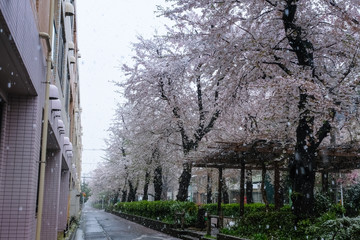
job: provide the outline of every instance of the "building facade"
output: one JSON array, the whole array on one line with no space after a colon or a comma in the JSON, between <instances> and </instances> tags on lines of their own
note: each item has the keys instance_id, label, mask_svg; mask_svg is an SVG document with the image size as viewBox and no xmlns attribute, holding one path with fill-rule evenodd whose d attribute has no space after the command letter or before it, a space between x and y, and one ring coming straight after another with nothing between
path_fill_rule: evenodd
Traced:
<instances>
[{"instance_id":1,"label":"building facade","mask_svg":"<svg viewBox=\"0 0 360 240\"><path fill-rule=\"evenodd\" d=\"M79 52L77 47L76 14L76 2L72 0L24 0L18 1L0 0L0 239L39 239L37 235L46 240L56 239L66 231L71 221L79 217L79 211L81 160L81 128L78 65ZM43 197L38 191L43 186ZM45 174L41 177L42 166Z\"/></svg>"}]
</instances>

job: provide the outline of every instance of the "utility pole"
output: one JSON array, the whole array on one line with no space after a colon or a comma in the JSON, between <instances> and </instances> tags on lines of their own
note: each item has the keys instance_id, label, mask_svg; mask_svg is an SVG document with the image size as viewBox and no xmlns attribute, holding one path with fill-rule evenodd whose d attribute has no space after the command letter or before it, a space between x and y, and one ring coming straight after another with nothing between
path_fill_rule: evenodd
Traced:
<instances>
[{"instance_id":1,"label":"utility pole","mask_svg":"<svg viewBox=\"0 0 360 240\"><path fill-rule=\"evenodd\" d=\"M82 202L82 209L84 207L85 201L85 195L86 197L85 193L86 194L84 191L83 187L81 187L82 189L81 188ZM84 180L87 178L91 178L93 177L88 177L82 176L83 180L82 186L85 186L86 181Z\"/></svg>"}]
</instances>

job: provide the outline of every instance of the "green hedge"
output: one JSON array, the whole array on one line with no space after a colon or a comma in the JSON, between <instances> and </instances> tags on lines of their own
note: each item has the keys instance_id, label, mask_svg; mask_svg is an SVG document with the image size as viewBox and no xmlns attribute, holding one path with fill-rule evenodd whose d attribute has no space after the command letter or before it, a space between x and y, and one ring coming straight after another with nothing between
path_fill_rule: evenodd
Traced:
<instances>
[{"instance_id":1,"label":"green hedge","mask_svg":"<svg viewBox=\"0 0 360 240\"><path fill-rule=\"evenodd\" d=\"M298 236L304 236L305 228L301 227L294 227L295 217L292 213L290 206L285 206L278 211L276 211L274 205L270 204L268 212L266 209L266 205L259 203L245 204L245 213L243 217L239 219L234 227L225 228L220 231L225 234L226 234L254 239L297 239ZM232 211L236 211L239 212L239 204L231 204L232 206L224 206L224 216L231 216Z\"/></svg>"},{"instance_id":2,"label":"green hedge","mask_svg":"<svg viewBox=\"0 0 360 240\"><path fill-rule=\"evenodd\" d=\"M230 204L221 204L223 213L224 216L233 217L239 217L240 209L240 205L237 203L234 203ZM265 212L266 208L265 204L259 203L254 203L250 204L245 204L244 207L244 215L248 214L252 212ZM213 215L217 215L217 203L213 203L211 204L205 204L200 206L200 207L205 209L209 214ZM285 206L279 211L290 211L290 207L289 206ZM269 206L269 211L273 211L275 210L275 206L271 203Z\"/></svg>"},{"instance_id":3,"label":"green hedge","mask_svg":"<svg viewBox=\"0 0 360 240\"><path fill-rule=\"evenodd\" d=\"M195 223L197 217L197 213L198 209L195 203L189 202L167 201L139 201L137 202L120 202L114 205L113 210L118 211L129 214L140 216L162 221L169 223L175 223L176 219L175 218L176 213L185 213L185 225L191 225Z\"/></svg>"},{"instance_id":4,"label":"green hedge","mask_svg":"<svg viewBox=\"0 0 360 240\"><path fill-rule=\"evenodd\" d=\"M221 231L226 234L237 235L235 236L251 237L257 239L296 239L296 235L303 236L304 229L299 229L294 227L294 223L295 217L291 212L279 211L271 211L267 212L255 211L247 214L238 222L237 227L233 228L225 228ZM256 233L256 236L253 235Z\"/></svg>"},{"instance_id":5,"label":"green hedge","mask_svg":"<svg viewBox=\"0 0 360 240\"><path fill-rule=\"evenodd\" d=\"M296 217L292 212L290 207L286 206L277 211L272 206L268 212L265 211L265 206L258 204L249 204L245 206L245 213L243 217L238 219L234 227L226 227L221 230L222 233L247 238L254 240L267 240L274 239L281 240L290 239L294 240L313 239L326 239L349 240L356 240L360 235L360 218L339 218L343 212L343 208L338 204L334 204L327 208L329 210L318 217L302 220L296 224ZM237 208L237 206L223 206L226 208L231 209L232 207ZM214 206L203 206L210 210Z\"/></svg>"},{"instance_id":6,"label":"green hedge","mask_svg":"<svg viewBox=\"0 0 360 240\"><path fill-rule=\"evenodd\" d=\"M325 239L348 240L354 240L359 239L360 233L360 217L355 218L342 217L344 218L339 218L327 220L322 222L320 221L316 222L312 225L308 227L306 232L307 236L311 239Z\"/></svg>"},{"instance_id":7,"label":"green hedge","mask_svg":"<svg viewBox=\"0 0 360 240\"><path fill-rule=\"evenodd\" d=\"M327 212L316 218L302 220L295 225L295 217L289 206L285 206L278 211L276 211L273 205L269 205L269 211L266 211L265 205L260 203L245 204L245 213L242 218L238 218L239 214L239 204L222 204L223 212L224 216L231 216L237 218L235 226L222 228L221 232L226 234L243 237L256 240L266 240L275 239L280 240L291 239L295 240L310 239L329 239L350 240L357 239L346 236L359 236L360 232L360 219L338 218L342 209L337 205L332 205ZM113 206L113 210L158 220L169 223L175 223L175 213L185 213L185 223L187 226L194 225L197 218L198 206L191 202L163 201L141 201L139 202L119 202ZM205 204L198 207L204 209L212 215L217 215L217 204Z\"/></svg>"}]
</instances>

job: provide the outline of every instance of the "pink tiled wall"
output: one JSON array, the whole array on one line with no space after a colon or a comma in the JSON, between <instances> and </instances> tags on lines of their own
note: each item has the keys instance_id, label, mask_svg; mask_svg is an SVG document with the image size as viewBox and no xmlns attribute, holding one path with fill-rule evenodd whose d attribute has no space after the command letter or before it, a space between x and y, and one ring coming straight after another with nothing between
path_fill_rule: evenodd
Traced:
<instances>
[{"instance_id":1,"label":"pink tiled wall","mask_svg":"<svg viewBox=\"0 0 360 240\"><path fill-rule=\"evenodd\" d=\"M33 239L36 227L36 206L39 158L39 154L41 134L41 110L38 97L23 97L19 96L15 97L10 96L6 108L5 121L3 122L1 152L2 162L0 170L0 239Z\"/></svg>"},{"instance_id":2,"label":"pink tiled wall","mask_svg":"<svg viewBox=\"0 0 360 240\"><path fill-rule=\"evenodd\" d=\"M58 221L57 214L59 207L60 182L61 170L61 157L59 151L54 152L52 151L47 152L45 179L45 184L44 188L45 192L43 209L43 213L41 233L41 239L57 239L58 225Z\"/></svg>"},{"instance_id":3,"label":"pink tiled wall","mask_svg":"<svg viewBox=\"0 0 360 240\"><path fill-rule=\"evenodd\" d=\"M3 103L2 116L1 122L0 139L0 192L1 194L2 180L2 168L3 170L6 164L4 154L5 156L5 152L4 150L5 148L3 143L5 142L5 134L7 122L6 123L7 115L7 104Z\"/></svg>"}]
</instances>

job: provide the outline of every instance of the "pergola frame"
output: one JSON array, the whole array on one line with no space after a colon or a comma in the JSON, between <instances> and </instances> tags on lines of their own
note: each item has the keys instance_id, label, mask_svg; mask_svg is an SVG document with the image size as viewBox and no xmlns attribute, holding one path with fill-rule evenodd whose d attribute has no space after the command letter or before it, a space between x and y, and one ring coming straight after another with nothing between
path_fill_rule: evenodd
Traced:
<instances>
[{"instance_id":1,"label":"pergola frame","mask_svg":"<svg viewBox=\"0 0 360 240\"><path fill-rule=\"evenodd\" d=\"M190 157L187 160L191 162L193 167L212 168L216 168L219 170L218 191L218 214L220 219L222 219L221 199L222 185L222 170L226 168L236 169L240 169L240 216L243 216L244 212L245 180L245 169L258 170L263 170L264 164L267 170L274 170L274 187L275 197L274 195L275 208L279 209L281 204L279 192L280 186L280 171L288 171L288 161L295 156L295 148L293 143L284 144L279 141L256 140L250 143L218 142L208 147L209 151L199 153L202 156ZM315 171L321 172L324 180L324 174L331 172L343 172L355 169L360 169L360 147L353 144L344 144L342 145L320 147L317 154Z\"/></svg>"}]
</instances>

